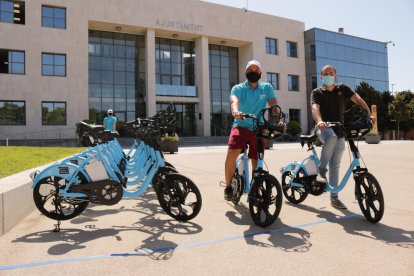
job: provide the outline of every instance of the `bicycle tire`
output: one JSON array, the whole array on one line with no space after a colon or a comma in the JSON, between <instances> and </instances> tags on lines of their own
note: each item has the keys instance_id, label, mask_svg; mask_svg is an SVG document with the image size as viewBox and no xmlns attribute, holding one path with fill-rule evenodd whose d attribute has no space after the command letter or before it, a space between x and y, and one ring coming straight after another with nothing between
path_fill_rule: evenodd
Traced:
<instances>
[{"instance_id":1,"label":"bicycle tire","mask_svg":"<svg viewBox=\"0 0 414 276\"><path fill-rule=\"evenodd\" d=\"M383 195L382 190L377 180L371 173L367 172L363 172L357 177L356 182L355 191L359 206L362 212L367 220L373 223L379 222L382 218L384 213L385 205L384 199Z\"/></svg>"},{"instance_id":2,"label":"bicycle tire","mask_svg":"<svg viewBox=\"0 0 414 276\"><path fill-rule=\"evenodd\" d=\"M178 173L176 169L173 167L165 166L167 167L160 168L158 169L153 178L151 184L155 192L158 193L159 185L160 182L164 181L166 175L170 174L171 173Z\"/></svg>"},{"instance_id":3,"label":"bicycle tire","mask_svg":"<svg viewBox=\"0 0 414 276\"><path fill-rule=\"evenodd\" d=\"M87 207L89 203L88 199L80 198L64 198L58 195L59 191L60 190L65 188L67 184L66 180L60 177L54 176L50 176L40 180L38 184L34 187L33 194L34 202L37 208L42 214L51 219L58 220L68 220L73 218L81 214ZM82 183L86 183L85 177L80 177Z\"/></svg>"},{"instance_id":4,"label":"bicycle tire","mask_svg":"<svg viewBox=\"0 0 414 276\"><path fill-rule=\"evenodd\" d=\"M232 180L231 185L233 189L232 202L236 205L238 204L242 195L244 191L244 177L240 175L237 173L235 173Z\"/></svg>"},{"instance_id":5,"label":"bicycle tire","mask_svg":"<svg viewBox=\"0 0 414 276\"><path fill-rule=\"evenodd\" d=\"M304 187L292 187L287 179L288 178L292 179L292 175L291 171L286 171L286 172L282 174L282 190L285 197L288 201L294 204L298 204L302 202L307 198L308 194L308 193ZM305 173L303 169L302 168L298 170L297 176L301 177L305 177Z\"/></svg>"},{"instance_id":6,"label":"bicycle tire","mask_svg":"<svg viewBox=\"0 0 414 276\"><path fill-rule=\"evenodd\" d=\"M267 174L255 178L254 183L249 194L249 208L250 214L255 224L262 227L266 227L270 225L275 222L279 215L282 207L282 202L283 198L282 191L281 187L278 181L273 175Z\"/></svg>"},{"instance_id":7,"label":"bicycle tire","mask_svg":"<svg viewBox=\"0 0 414 276\"><path fill-rule=\"evenodd\" d=\"M157 197L161 207L165 212L173 218L179 221L187 221L192 219L197 216L201 209L202 201L201 193L195 183L188 178L177 173L166 174L165 179L158 184L159 188L157 193Z\"/></svg>"}]
</instances>

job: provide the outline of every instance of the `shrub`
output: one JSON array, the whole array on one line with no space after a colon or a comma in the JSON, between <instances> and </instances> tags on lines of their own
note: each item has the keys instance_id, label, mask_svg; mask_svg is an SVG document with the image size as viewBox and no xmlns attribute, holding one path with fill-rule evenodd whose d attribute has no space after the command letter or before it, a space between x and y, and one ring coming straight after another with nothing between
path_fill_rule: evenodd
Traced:
<instances>
[{"instance_id":1,"label":"shrub","mask_svg":"<svg viewBox=\"0 0 414 276\"><path fill-rule=\"evenodd\" d=\"M302 131L300 124L296 121L293 120L288 122L286 132L291 135L294 136L295 136L301 133Z\"/></svg>"},{"instance_id":2,"label":"shrub","mask_svg":"<svg viewBox=\"0 0 414 276\"><path fill-rule=\"evenodd\" d=\"M174 141L178 142L179 141L179 137L177 133L173 134L175 135L170 135L167 133L168 134L164 134L161 138L161 141Z\"/></svg>"}]
</instances>

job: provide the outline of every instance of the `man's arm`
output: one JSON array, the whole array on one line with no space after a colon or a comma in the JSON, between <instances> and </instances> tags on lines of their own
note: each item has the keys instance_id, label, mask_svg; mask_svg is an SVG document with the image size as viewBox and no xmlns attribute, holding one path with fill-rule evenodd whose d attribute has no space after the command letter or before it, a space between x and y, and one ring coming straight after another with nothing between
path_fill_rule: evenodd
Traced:
<instances>
[{"instance_id":1,"label":"man's arm","mask_svg":"<svg viewBox=\"0 0 414 276\"><path fill-rule=\"evenodd\" d=\"M235 119L239 119L242 118L242 114L239 110L239 100L237 96L231 95L230 98L230 105L232 114Z\"/></svg>"},{"instance_id":2,"label":"man's arm","mask_svg":"<svg viewBox=\"0 0 414 276\"><path fill-rule=\"evenodd\" d=\"M273 99L269 99L268 102L269 107L273 106L274 105L278 105L278 103L277 98L271 98Z\"/></svg>"},{"instance_id":3,"label":"man's arm","mask_svg":"<svg viewBox=\"0 0 414 276\"><path fill-rule=\"evenodd\" d=\"M314 102L311 106L312 116L315 122L317 127L322 131L326 129L327 127L327 123L323 121L321 116L320 109L320 105L315 103Z\"/></svg>"},{"instance_id":4,"label":"man's arm","mask_svg":"<svg viewBox=\"0 0 414 276\"><path fill-rule=\"evenodd\" d=\"M367 111L369 116L372 117L371 111L370 110L368 106L364 100L358 95L360 94L355 93L354 94L351 98L352 102L353 102L357 105L361 107Z\"/></svg>"}]
</instances>

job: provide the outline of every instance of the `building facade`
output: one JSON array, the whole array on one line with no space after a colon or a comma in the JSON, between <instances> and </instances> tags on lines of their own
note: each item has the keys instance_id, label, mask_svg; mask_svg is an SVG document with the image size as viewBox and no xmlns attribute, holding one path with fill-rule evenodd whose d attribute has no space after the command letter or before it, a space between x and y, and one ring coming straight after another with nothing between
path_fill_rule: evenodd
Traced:
<instances>
[{"instance_id":1,"label":"building facade","mask_svg":"<svg viewBox=\"0 0 414 276\"><path fill-rule=\"evenodd\" d=\"M172 102L176 104L182 134L186 136L203 136L228 135L231 122L229 95L232 86L245 80L245 64L252 59L260 60L263 68L262 80L272 83L283 110L290 114L290 118L299 121L306 131L307 110L304 38L304 22L198 1L162 0L123 0L119 1L101 0L46 0L16 1L0 0L0 139L30 139L75 138L75 123L81 120L88 119L101 123L106 110L112 108L119 121L124 122L135 118L152 116L160 109Z\"/></svg>"},{"instance_id":2,"label":"building facade","mask_svg":"<svg viewBox=\"0 0 414 276\"><path fill-rule=\"evenodd\" d=\"M367 39L344 34L343 29L339 28L338 33L317 28L313 28L304 32L305 39L306 73L308 101L310 101L310 94L313 89L322 85L320 77L320 72L324 65L330 64L335 67L337 72L337 82L345 83L353 89L362 82L366 82L380 92L389 91L388 62L387 43ZM309 115L309 125L312 125L312 119Z\"/></svg>"}]
</instances>

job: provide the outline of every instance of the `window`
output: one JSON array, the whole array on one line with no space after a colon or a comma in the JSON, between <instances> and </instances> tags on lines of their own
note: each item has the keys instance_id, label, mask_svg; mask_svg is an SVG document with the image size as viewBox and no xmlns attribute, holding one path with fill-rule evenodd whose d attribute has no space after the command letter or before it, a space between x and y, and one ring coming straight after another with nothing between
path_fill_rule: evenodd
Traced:
<instances>
[{"instance_id":1,"label":"window","mask_svg":"<svg viewBox=\"0 0 414 276\"><path fill-rule=\"evenodd\" d=\"M300 109L289 109L289 121L295 121L299 123L300 125Z\"/></svg>"},{"instance_id":2,"label":"window","mask_svg":"<svg viewBox=\"0 0 414 276\"><path fill-rule=\"evenodd\" d=\"M7 0L0 0L0 22L16 24L25 24L25 6L24 2Z\"/></svg>"},{"instance_id":3,"label":"window","mask_svg":"<svg viewBox=\"0 0 414 276\"><path fill-rule=\"evenodd\" d=\"M288 75L288 90L291 91L299 91L299 76L295 75Z\"/></svg>"},{"instance_id":4,"label":"window","mask_svg":"<svg viewBox=\"0 0 414 276\"><path fill-rule=\"evenodd\" d=\"M315 61L316 59L316 50L315 45L310 45L310 52L311 60Z\"/></svg>"},{"instance_id":5,"label":"window","mask_svg":"<svg viewBox=\"0 0 414 276\"><path fill-rule=\"evenodd\" d=\"M194 42L168 39L164 38L156 38L156 83L158 84L184 86L194 86L195 78L194 66L195 62Z\"/></svg>"},{"instance_id":6,"label":"window","mask_svg":"<svg viewBox=\"0 0 414 276\"><path fill-rule=\"evenodd\" d=\"M56 28L61 29L66 29L66 10L65 8L61 8L48 6L42 6L42 27Z\"/></svg>"},{"instance_id":7,"label":"window","mask_svg":"<svg viewBox=\"0 0 414 276\"><path fill-rule=\"evenodd\" d=\"M42 102L42 125L66 125L66 102Z\"/></svg>"},{"instance_id":8,"label":"window","mask_svg":"<svg viewBox=\"0 0 414 276\"><path fill-rule=\"evenodd\" d=\"M273 73L269 72L268 74L267 72L267 79L268 83L270 83L273 87L274 90L278 90L280 89L279 86L279 74L277 73Z\"/></svg>"},{"instance_id":9,"label":"window","mask_svg":"<svg viewBox=\"0 0 414 276\"><path fill-rule=\"evenodd\" d=\"M23 51L19 51L0 49L0 73L13 74L25 74L25 52Z\"/></svg>"},{"instance_id":10,"label":"window","mask_svg":"<svg viewBox=\"0 0 414 276\"><path fill-rule=\"evenodd\" d=\"M294 42L287 41L286 44L287 52L287 56L289 57L293 57L297 58L298 57L297 52L297 44L298 43Z\"/></svg>"},{"instance_id":11,"label":"window","mask_svg":"<svg viewBox=\"0 0 414 276\"><path fill-rule=\"evenodd\" d=\"M64 54L60 54L42 53L42 75L45 76L66 76L66 55Z\"/></svg>"},{"instance_id":12,"label":"window","mask_svg":"<svg viewBox=\"0 0 414 276\"><path fill-rule=\"evenodd\" d=\"M312 90L317 88L317 77L312 77Z\"/></svg>"},{"instance_id":13,"label":"window","mask_svg":"<svg viewBox=\"0 0 414 276\"><path fill-rule=\"evenodd\" d=\"M266 54L278 55L277 54L277 39L268 38L267 37L265 41L266 45Z\"/></svg>"},{"instance_id":14,"label":"window","mask_svg":"<svg viewBox=\"0 0 414 276\"><path fill-rule=\"evenodd\" d=\"M0 100L0 125L24 125L26 124L25 117L25 102L23 101L4 101Z\"/></svg>"}]
</instances>

